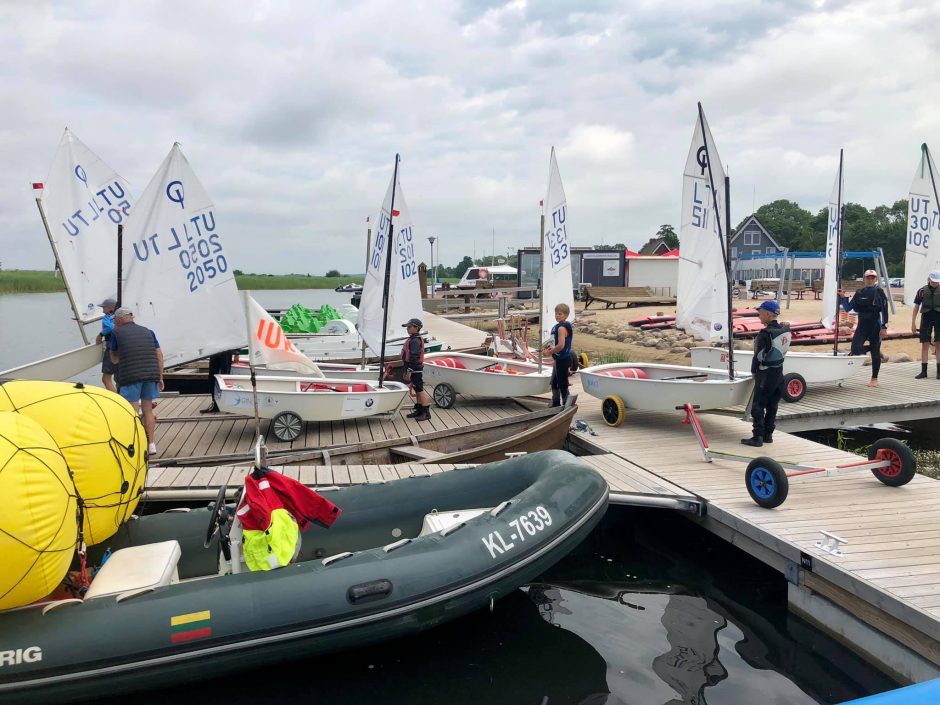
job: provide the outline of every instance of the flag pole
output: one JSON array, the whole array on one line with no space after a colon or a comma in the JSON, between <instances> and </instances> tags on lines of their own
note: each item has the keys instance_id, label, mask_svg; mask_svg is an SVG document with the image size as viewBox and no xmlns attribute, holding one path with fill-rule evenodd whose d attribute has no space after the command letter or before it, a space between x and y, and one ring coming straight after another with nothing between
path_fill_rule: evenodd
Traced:
<instances>
[{"instance_id":1,"label":"flag pole","mask_svg":"<svg viewBox=\"0 0 940 705\"><path fill-rule=\"evenodd\" d=\"M843 225L842 208L843 150L840 149L837 196L837 220L835 268L836 272L836 307L834 319L834 333L833 356L838 356L841 312L841 298L839 293L841 289L842 251L842 229Z\"/></svg>"},{"instance_id":2,"label":"flag pole","mask_svg":"<svg viewBox=\"0 0 940 705\"><path fill-rule=\"evenodd\" d=\"M381 341L379 379L378 386L382 389L384 380L385 354L388 320L388 305L391 271L391 262L393 250L393 226L395 198L397 185L397 175L400 155L396 153L393 175L389 219L388 234L383 291L383 323Z\"/></svg>"},{"instance_id":3,"label":"flag pole","mask_svg":"<svg viewBox=\"0 0 940 705\"><path fill-rule=\"evenodd\" d=\"M246 325L249 364L256 435L260 449L260 461L259 465L263 467L266 463L266 454L260 429L260 421L256 377L256 372L254 364L253 345L252 343L254 334L251 329L248 299L251 293L247 290L242 292L243 307Z\"/></svg>"},{"instance_id":4,"label":"flag pole","mask_svg":"<svg viewBox=\"0 0 940 705\"><path fill-rule=\"evenodd\" d=\"M82 319L80 315L60 259L58 250L51 232L45 212L41 201L41 197L36 197L36 204L40 214L42 222L55 258L56 265L62 277L63 284L80 332L85 345L89 345L89 340L85 331Z\"/></svg>"}]
</instances>

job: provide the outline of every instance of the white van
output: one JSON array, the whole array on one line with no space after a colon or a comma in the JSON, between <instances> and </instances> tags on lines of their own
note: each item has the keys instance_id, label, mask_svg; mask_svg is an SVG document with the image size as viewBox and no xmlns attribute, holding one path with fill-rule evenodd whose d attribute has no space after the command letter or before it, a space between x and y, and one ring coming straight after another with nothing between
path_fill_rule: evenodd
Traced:
<instances>
[{"instance_id":1,"label":"white van","mask_svg":"<svg viewBox=\"0 0 940 705\"><path fill-rule=\"evenodd\" d=\"M516 268L506 265L496 265L488 267L473 266L466 271L460 281L454 287L460 289L476 289L478 281L491 281L494 287L512 287L517 286L518 278Z\"/></svg>"}]
</instances>

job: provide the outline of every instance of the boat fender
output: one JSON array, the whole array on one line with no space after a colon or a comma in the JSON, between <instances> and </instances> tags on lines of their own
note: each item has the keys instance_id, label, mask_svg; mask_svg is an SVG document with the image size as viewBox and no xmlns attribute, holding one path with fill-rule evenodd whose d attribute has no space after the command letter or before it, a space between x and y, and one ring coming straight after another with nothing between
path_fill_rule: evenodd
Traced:
<instances>
[{"instance_id":1,"label":"boat fender","mask_svg":"<svg viewBox=\"0 0 940 705\"><path fill-rule=\"evenodd\" d=\"M357 605L382 599L389 596L392 592L393 586L390 580L386 579L381 579L359 584L349 587L347 591L347 600L352 604Z\"/></svg>"}]
</instances>

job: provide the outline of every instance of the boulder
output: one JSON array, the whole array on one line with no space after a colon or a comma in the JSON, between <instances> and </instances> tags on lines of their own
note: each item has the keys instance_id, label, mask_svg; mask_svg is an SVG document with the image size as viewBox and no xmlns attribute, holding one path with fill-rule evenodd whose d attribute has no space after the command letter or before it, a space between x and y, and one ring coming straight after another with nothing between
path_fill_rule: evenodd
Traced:
<instances>
[{"instance_id":1,"label":"boulder","mask_svg":"<svg viewBox=\"0 0 940 705\"><path fill-rule=\"evenodd\" d=\"M890 356L888 362L892 363L911 362L911 357L907 354L902 352L900 353L895 353Z\"/></svg>"}]
</instances>

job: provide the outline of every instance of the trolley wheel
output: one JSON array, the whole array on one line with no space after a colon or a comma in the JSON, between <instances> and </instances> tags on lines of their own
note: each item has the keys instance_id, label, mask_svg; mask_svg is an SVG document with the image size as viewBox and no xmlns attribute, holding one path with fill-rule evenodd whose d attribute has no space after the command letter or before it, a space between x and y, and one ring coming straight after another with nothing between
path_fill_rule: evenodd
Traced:
<instances>
[{"instance_id":1,"label":"trolley wheel","mask_svg":"<svg viewBox=\"0 0 940 705\"><path fill-rule=\"evenodd\" d=\"M454 406L456 399L456 393L453 387L446 383L440 383L434 386L433 393L433 399L437 407L448 409Z\"/></svg>"},{"instance_id":2,"label":"trolley wheel","mask_svg":"<svg viewBox=\"0 0 940 705\"><path fill-rule=\"evenodd\" d=\"M913 479L916 473L916 460L910 449L901 441L891 438L884 438L875 442L869 447L868 456L869 460L891 460L891 466L871 469L874 476L886 485L895 487L905 485Z\"/></svg>"},{"instance_id":3,"label":"trolley wheel","mask_svg":"<svg viewBox=\"0 0 940 705\"><path fill-rule=\"evenodd\" d=\"M625 406L621 398L617 396L608 396L603 400L601 409L605 422L612 427L617 427L621 425L625 418Z\"/></svg>"},{"instance_id":4,"label":"trolley wheel","mask_svg":"<svg viewBox=\"0 0 940 705\"><path fill-rule=\"evenodd\" d=\"M789 373L784 376L783 381L783 387L782 398L786 401L791 403L800 401L804 397L807 387L805 379L799 373Z\"/></svg>"},{"instance_id":5,"label":"trolley wheel","mask_svg":"<svg viewBox=\"0 0 940 705\"><path fill-rule=\"evenodd\" d=\"M764 508L774 508L782 504L787 498L789 487L789 482L783 467L776 461L768 457L757 457L748 464L745 474L746 487L752 499L760 506Z\"/></svg>"},{"instance_id":6,"label":"trolley wheel","mask_svg":"<svg viewBox=\"0 0 940 705\"><path fill-rule=\"evenodd\" d=\"M272 420L271 425L272 430L276 438L281 441L287 442L291 442L297 439L302 433L304 427L304 423L297 413L289 411L284 411L275 416Z\"/></svg>"},{"instance_id":7,"label":"trolley wheel","mask_svg":"<svg viewBox=\"0 0 940 705\"><path fill-rule=\"evenodd\" d=\"M590 366L589 359L587 353L582 352L577 355L577 358L579 369L583 369Z\"/></svg>"}]
</instances>

